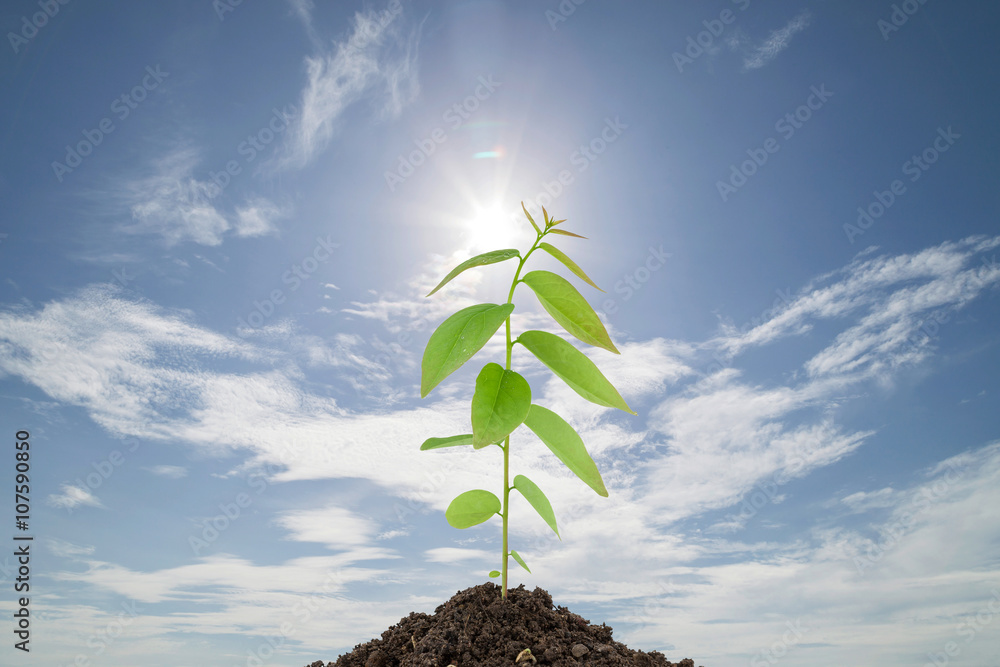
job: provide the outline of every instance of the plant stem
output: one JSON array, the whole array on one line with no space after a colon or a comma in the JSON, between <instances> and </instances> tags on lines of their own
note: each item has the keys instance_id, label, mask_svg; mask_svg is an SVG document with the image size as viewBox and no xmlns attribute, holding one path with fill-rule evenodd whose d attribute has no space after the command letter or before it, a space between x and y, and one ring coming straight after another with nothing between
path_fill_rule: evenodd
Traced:
<instances>
[{"instance_id":1,"label":"plant stem","mask_svg":"<svg viewBox=\"0 0 1000 667\"><path fill-rule=\"evenodd\" d=\"M509 504L509 494L510 490L509 481L509 447L510 439L508 434L503 448L504 458L504 492L502 522L503 523L502 536L502 548L503 552L502 565L502 601L506 599L508 568L508 526Z\"/></svg>"},{"instance_id":2,"label":"plant stem","mask_svg":"<svg viewBox=\"0 0 1000 667\"><path fill-rule=\"evenodd\" d=\"M511 488L509 484L509 471L510 435L505 438L503 449L504 463L504 491L502 519L502 600L506 600L508 572L508 537L509 497ZM516 286L519 281L520 273L528 258L535 249L547 230L538 234L535 241L526 254L521 258L513 279L506 303L511 304ZM508 316L505 321L506 341L506 359L505 370L511 370L512 347L510 317Z\"/></svg>"}]
</instances>

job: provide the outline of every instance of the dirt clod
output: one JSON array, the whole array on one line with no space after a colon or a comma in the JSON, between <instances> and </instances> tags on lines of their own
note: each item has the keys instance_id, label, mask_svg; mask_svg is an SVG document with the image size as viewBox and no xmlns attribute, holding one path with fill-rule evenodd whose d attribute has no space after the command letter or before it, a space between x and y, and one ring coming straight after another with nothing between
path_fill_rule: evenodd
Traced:
<instances>
[{"instance_id":1,"label":"dirt clod","mask_svg":"<svg viewBox=\"0 0 1000 667\"><path fill-rule=\"evenodd\" d=\"M434 616L413 612L382 633L381 637L356 646L333 662L317 661L306 667L510 667L527 665L614 667L695 667L694 661L687 658L672 664L661 652L634 650L612 639L613 629L605 624L595 625L561 606L553 608L551 594L537 586L532 592L526 591L523 584L507 591L507 601L501 600L501 586L488 582L458 592L449 600L436 608Z\"/></svg>"}]
</instances>

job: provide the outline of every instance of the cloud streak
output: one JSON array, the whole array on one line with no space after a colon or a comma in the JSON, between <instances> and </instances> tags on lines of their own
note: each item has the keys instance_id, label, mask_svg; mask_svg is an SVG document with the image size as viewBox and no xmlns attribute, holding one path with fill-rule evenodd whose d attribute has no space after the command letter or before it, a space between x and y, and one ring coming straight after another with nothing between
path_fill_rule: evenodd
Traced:
<instances>
[{"instance_id":1,"label":"cloud streak","mask_svg":"<svg viewBox=\"0 0 1000 667\"><path fill-rule=\"evenodd\" d=\"M306 58L307 84L302 94L302 113L296 118L286 138L285 152L278 162L279 168L301 168L325 148L336 132L342 114L352 105L367 97L371 99L377 113L382 118L398 116L404 107L414 100L419 91L417 64L418 30L405 36L400 20L403 10L399 0L391 0L387 9L381 11L369 10L355 13L351 34L345 40L335 43L330 51ZM294 2L293 6L301 8L302 2Z\"/></svg>"},{"instance_id":2,"label":"cloud streak","mask_svg":"<svg viewBox=\"0 0 1000 667\"><path fill-rule=\"evenodd\" d=\"M753 70L762 68L773 60L789 46L794 36L809 27L811 20L811 12L805 10L789 21L785 26L772 32L765 41L758 45L749 49L744 58L744 70ZM748 40L738 38L730 45L741 46Z\"/></svg>"}]
</instances>

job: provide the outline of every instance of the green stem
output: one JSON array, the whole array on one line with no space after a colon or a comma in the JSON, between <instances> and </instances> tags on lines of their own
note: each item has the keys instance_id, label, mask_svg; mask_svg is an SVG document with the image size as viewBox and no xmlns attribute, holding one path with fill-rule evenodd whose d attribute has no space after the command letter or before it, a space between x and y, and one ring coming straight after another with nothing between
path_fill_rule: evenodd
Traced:
<instances>
[{"instance_id":1,"label":"green stem","mask_svg":"<svg viewBox=\"0 0 1000 667\"><path fill-rule=\"evenodd\" d=\"M503 448L504 456L504 492L502 522L503 523L502 542L503 555L502 562L502 600L506 599L507 582L508 574L508 530L509 496L510 489L509 482L509 445L510 439L508 434Z\"/></svg>"},{"instance_id":2,"label":"green stem","mask_svg":"<svg viewBox=\"0 0 1000 667\"><path fill-rule=\"evenodd\" d=\"M502 518L502 600L506 599L508 572L508 530L509 508L509 496L511 488L509 484L509 466L510 438L508 434L502 447L504 458L504 492ZM535 249L542 238L548 230L537 234L536 240L526 254L521 258L513 279L508 296L507 304L511 304L516 286L519 281L520 273L528 258ZM506 343L506 370L511 370L512 347L510 317L505 319Z\"/></svg>"}]
</instances>

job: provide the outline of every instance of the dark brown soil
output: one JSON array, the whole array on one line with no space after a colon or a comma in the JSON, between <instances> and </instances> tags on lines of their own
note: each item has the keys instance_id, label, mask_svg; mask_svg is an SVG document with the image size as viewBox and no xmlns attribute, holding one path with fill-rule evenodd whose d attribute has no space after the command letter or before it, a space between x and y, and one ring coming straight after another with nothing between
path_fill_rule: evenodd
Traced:
<instances>
[{"instance_id":1,"label":"dark brown soil","mask_svg":"<svg viewBox=\"0 0 1000 667\"><path fill-rule=\"evenodd\" d=\"M448 602L437 607L433 616L414 611L381 634L381 638L359 645L333 662L316 661L307 667L494 667L534 667L538 665L568 666L587 665L597 667L695 667L693 660L684 659L676 663L670 662L658 651L645 652L631 649L612 639L612 628L604 624L597 626L561 606L554 609L551 594L537 586L533 592L526 591L523 584L507 591L507 601L501 600L501 587L489 582L457 592Z\"/></svg>"}]
</instances>

